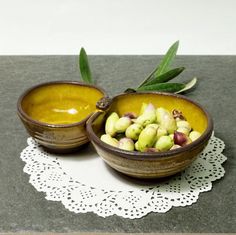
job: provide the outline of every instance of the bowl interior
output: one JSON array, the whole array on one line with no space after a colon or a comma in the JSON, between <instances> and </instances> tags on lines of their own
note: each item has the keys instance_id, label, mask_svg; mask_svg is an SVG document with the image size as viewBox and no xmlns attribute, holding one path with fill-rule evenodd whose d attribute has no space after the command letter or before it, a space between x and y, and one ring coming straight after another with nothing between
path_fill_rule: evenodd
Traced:
<instances>
[{"instance_id":1,"label":"bowl interior","mask_svg":"<svg viewBox=\"0 0 236 235\"><path fill-rule=\"evenodd\" d=\"M162 107L170 111L170 112L174 109L180 110L186 118L191 125L193 129L202 133L205 131L208 125L208 121L207 116L203 109L195 103L181 96L174 95L170 94L156 93L138 93L134 94L121 95L115 98L109 111L109 113L116 111L120 116L127 112L134 112L139 115L140 108L143 102L148 103L152 103L156 107Z\"/></svg>"},{"instance_id":2,"label":"bowl interior","mask_svg":"<svg viewBox=\"0 0 236 235\"><path fill-rule=\"evenodd\" d=\"M92 128L95 134L99 137L104 133L104 126L106 118L111 112L115 111L120 116L128 112L134 112L139 115L140 109L143 102L148 103L152 103L156 107L162 107L172 111L173 109L177 109L181 111L191 125L193 129L202 133L207 130L208 124L208 118L206 112L199 106L195 103L183 97L170 94L156 93L134 93L128 94L120 95L114 98L110 108L106 114L104 113L101 114L93 121Z\"/></svg>"},{"instance_id":3,"label":"bowl interior","mask_svg":"<svg viewBox=\"0 0 236 235\"><path fill-rule=\"evenodd\" d=\"M105 95L104 93L95 87L89 86L73 83L55 83L51 84L49 83L35 88L31 90L22 98L21 102L21 106L22 110L27 116L36 121L49 124L54 124L59 125L72 124L80 121L84 119L89 115L96 110L96 102Z\"/></svg>"}]
</instances>

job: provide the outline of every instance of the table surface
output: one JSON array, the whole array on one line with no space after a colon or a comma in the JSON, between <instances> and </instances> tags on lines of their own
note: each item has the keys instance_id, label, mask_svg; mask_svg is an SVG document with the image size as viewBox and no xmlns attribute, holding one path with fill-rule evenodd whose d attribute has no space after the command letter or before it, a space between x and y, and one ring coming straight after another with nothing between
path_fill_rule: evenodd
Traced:
<instances>
[{"instance_id":1,"label":"table surface","mask_svg":"<svg viewBox=\"0 0 236 235\"><path fill-rule=\"evenodd\" d=\"M197 203L186 207L176 207L163 214L151 213L140 219L131 220L116 216L112 216L105 218L100 217L93 213L76 214L69 211L59 202L46 201L44 193L38 192L29 182L29 175L23 173L24 164L20 158L20 152L25 148L28 135L16 114L16 103L19 96L23 91L31 86L45 81L62 80L80 80L80 76L77 63L78 59L76 56L0 56L0 106L1 110L0 115L1 124L0 145L0 232L20 232L24 231L33 232L131 232L135 233L142 232L148 233L153 232L236 232L236 173L235 140L236 128L235 124L236 90L235 76L236 72L236 56L177 56L174 66L186 66L186 70L177 80L186 81L196 75L199 81L196 89L186 95L206 107L213 117L216 136L224 140L226 147L224 154L229 158L224 165L226 172L224 178L213 183L213 187L211 191L200 194ZM144 79L160 61L161 56L89 56L93 75L97 84L106 89L111 96L120 93L127 87L133 87Z\"/></svg>"}]
</instances>

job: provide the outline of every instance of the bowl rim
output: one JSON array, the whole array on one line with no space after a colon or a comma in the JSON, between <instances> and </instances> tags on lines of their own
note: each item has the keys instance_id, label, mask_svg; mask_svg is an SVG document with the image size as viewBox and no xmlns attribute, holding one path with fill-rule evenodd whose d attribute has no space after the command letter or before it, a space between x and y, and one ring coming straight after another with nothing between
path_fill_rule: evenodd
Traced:
<instances>
[{"instance_id":1,"label":"bowl rim","mask_svg":"<svg viewBox=\"0 0 236 235\"><path fill-rule=\"evenodd\" d=\"M96 110L80 121L69 124L52 124L44 122L39 121L32 118L24 112L24 111L22 107L22 102L25 97L32 91L44 86L59 84L70 84L74 85L90 87L96 89L102 93L104 98L107 94L106 91L102 88L96 85L92 84L87 84L83 82L77 81L55 80L57 81L44 82L39 84L33 85L35 86L30 87L23 92L19 97L17 103L17 112L20 117L27 121L39 126L57 128L68 128L76 126L85 124L88 119L96 112Z\"/></svg>"},{"instance_id":2,"label":"bowl rim","mask_svg":"<svg viewBox=\"0 0 236 235\"><path fill-rule=\"evenodd\" d=\"M198 139L187 145L180 148L175 149L166 151L153 153L154 152L145 152L129 151L120 149L112 146L101 141L95 133L92 128L92 124L95 119L99 117L104 112L102 111L98 112L91 116L87 122L86 127L87 133L89 138L91 142L94 142L100 147L106 151L118 155L123 158L127 159L140 160L148 160L152 161L156 159L165 158L172 158L174 155L183 153L184 152L192 150L198 147L202 143L203 143L209 139L213 131L213 121L210 115L206 109L201 105L197 102L192 100L189 98L182 95L164 92L151 92L139 91L141 92L129 93L124 93L116 95L113 99L117 99L122 96L128 95L143 94L154 94L167 96L171 96L179 99L183 99L193 104L202 110L205 115L207 119L208 124L206 129Z\"/></svg>"}]
</instances>

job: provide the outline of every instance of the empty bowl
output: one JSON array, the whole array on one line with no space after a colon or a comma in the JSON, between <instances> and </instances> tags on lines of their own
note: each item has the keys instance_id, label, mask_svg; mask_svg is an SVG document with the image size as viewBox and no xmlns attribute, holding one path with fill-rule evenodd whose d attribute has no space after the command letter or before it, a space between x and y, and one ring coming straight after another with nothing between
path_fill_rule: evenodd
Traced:
<instances>
[{"instance_id":1,"label":"empty bowl","mask_svg":"<svg viewBox=\"0 0 236 235\"><path fill-rule=\"evenodd\" d=\"M88 85L80 82L66 81L56 81L54 82L49 82L34 86L22 94L18 100L17 107L18 114L26 129L31 136L37 140L41 145L54 152L70 152L89 142L85 127L87 119L96 111L96 102L106 95L102 89L93 85Z\"/></svg>"}]
</instances>

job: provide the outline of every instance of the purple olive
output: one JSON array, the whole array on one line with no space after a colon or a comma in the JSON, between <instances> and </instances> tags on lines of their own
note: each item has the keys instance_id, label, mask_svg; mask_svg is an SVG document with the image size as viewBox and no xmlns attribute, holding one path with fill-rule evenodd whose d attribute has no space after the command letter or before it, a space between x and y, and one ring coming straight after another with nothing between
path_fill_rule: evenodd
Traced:
<instances>
[{"instance_id":1,"label":"purple olive","mask_svg":"<svg viewBox=\"0 0 236 235\"><path fill-rule=\"evenodd\" d=\"M183 133L176 131L174 133L174 144L176 144L182 146L186 145L188 140L187 136Z\"/></svg>"}]
</instances>

